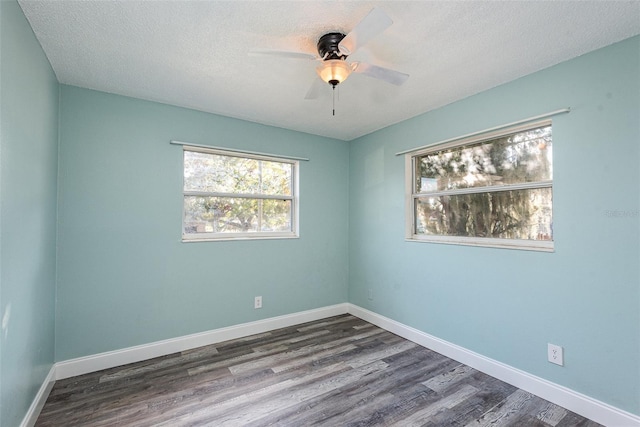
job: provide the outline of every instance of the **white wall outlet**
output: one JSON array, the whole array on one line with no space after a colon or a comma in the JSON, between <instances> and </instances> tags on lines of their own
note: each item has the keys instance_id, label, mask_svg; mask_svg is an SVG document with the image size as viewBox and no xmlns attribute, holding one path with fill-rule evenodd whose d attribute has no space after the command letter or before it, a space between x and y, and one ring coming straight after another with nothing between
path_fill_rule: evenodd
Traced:
<instances>
[{"instance_id":1,"label":"white wall outlet","mask_svg":"<svg viewBox=\"0 0 640 427\"><path fill-rule=\"evenodd\" d=\"M368 300L372 301L373 299L373 291L370 287L368 290L368 296L367 294Z\"/></svg>"},{"instance_id":2,"label":"white wall outlet","mask_svg":"<svg viewBox=\"0 0 640 427\"><path fill-rule=\"evenodd\" d=\"M563 349L561 346L556 345L548 343L548 361L557 365L564 366Z\"/></svg>"},{"instance_id":3,"label":"white wall outlet","mask_svg":"<svg viewBox=\"0 0 640 427\"><path fill-rule=\"evenodd\" d=\"M256 296L254 299L254 307L255 309L259 309L262 308L262 296Z\"/></svg>"}]
</instances>

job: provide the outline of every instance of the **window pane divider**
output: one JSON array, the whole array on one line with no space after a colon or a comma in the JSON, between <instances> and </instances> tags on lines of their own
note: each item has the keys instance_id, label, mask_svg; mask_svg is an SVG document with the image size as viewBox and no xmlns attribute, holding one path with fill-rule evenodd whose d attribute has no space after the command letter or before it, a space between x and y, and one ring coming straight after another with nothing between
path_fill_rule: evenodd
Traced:
<instances>
[{"instance_id":1,"label":"window pane divider","mask_svg":"<svg viewBox=\"0 0 640 427\"><path fill-rule=\"evenodd\" d=\"M287 195L268 195L262 194L240 193L221 193L213 192L191 191L185 191L184 196L216 197L233 198L258 199L281 200L293 200L293 196Z\"/></svg>"},{"instance_id":2,"label":"window pane divider","mask_svg":"<svg viewBox=\"0 0 640 427\"><path fill-rule=\"evenodd\" d=\"M290 156L274 156L269 154L225 149L208 146L201 146L173 141L172 144L183 146L183 197L182 242L191 242L273 239L290 239L299 237L298 219L299 203L298 185L299 175L299 160L309 160ZM220 199L225 205L217 212L214 199ZM189 173L186 177L187 168L202 168L200 172ZM256 174L258 178L258 186L254 186ZM222 176L217 175L216 170L221 170ZM273 162L273 166L266 166L267 162ZM273 206L264 201L276 202ZM287 193L271 193L277 190ZM245 177L251 173L249 182ZM244 206L246 201L250 201L249 206ZM230 204L224 203L224 199L229 200ZM232 177L235 181L227 182Z\"/></svg>"},{"instance_id":3,"label":"window pane divider","mask_svg":"<svg viewBox=\"0 0 640 427\"><path fill-rule=\"evenodd\" d=\"M544 188L552 187L552 180L547 180L545 181L541 181L522 183L497 185L478 187L470 187L447 190L428 192L413 193L413 198L434 197L454 195L472 194L505 191Z\"/></svg>"}]
</instances>

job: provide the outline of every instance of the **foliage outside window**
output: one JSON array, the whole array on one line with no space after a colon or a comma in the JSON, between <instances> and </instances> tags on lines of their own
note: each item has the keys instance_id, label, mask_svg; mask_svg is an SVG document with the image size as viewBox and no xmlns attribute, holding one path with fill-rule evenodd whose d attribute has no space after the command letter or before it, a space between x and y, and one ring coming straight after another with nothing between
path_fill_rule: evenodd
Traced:
<instances>
[{"instance_id":1,"label":"foliage outside window","mask_svg":"<svg viewBox=\"0 0 640 427\"><path fill-rule=\"evenodd\" d=\"M188 147L184 146L184 180L183 241L192 241L247 238L278 238L297 237L297 161L256 155Z\"/></svg>"},{"instance_id":2,"label":"foliage outside window","mask_svg":"<svg viewBox=\"0 0 640 427\"><path fill-rule=\"evenodd\" d=\"M406 155L407 185L407 238L411 240L446 243L549 251L553 250L552 194L552 130L551 121L544 121L433 147Z\"/></svg>"}]
</instances>

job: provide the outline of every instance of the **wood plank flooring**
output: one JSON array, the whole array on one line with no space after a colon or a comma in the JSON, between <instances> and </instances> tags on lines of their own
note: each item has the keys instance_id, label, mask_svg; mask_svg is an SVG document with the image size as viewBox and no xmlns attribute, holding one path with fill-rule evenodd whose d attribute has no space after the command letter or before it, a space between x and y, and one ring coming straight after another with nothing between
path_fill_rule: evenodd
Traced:
<instances>
[{"instance_id":1,"label":"wood plank flooring","mask_svg":"<svg viewBox=\"0 0 640 427\"><path fill-rule=\"evenodd\" d=\"M522 426L593 427L599 424L404 339L350 315L343 315L321 320L67 379L56 382L37 421L36 426L299 426Z\"/></svg>"}]
</instances>

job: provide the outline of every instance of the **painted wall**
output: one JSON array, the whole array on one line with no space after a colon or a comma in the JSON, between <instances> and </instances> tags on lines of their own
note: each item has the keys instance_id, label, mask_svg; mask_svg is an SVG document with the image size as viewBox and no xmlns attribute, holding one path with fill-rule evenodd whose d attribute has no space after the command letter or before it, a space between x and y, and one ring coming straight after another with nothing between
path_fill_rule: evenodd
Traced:
<instances>
[{"instance_id":1,"label":"painted wall","mask_svg":"<svg viewBox=\"0 0 640 427\"><path fill-rule=\"evenodd\" d=\"M350 148L350 274L349 301L443 339L636 414L640 414L640 167L640 38L636 37L493 89L354 141ZM571 106L572 112L553 119L554 155L554 227L555 253L547 253L409 242L404 240L404 158L393 153L552 111ZM564 368L546 362L547 343L562 345L566 351ZM374 299L367 299L370 288Z\"/></svg>"},{"instance_id":2,"label":"painted wall","mask_svg":"<svg viewBox=\"0 0 640 427\"><path fill-rule=\"evenodd\" d=\"M22 419L53 362L348 301L436 336L640 415L640 82L640 37L633 38L347 143L155 103L59 85L16 2L3 0L0 4L1 57L0 154L0 310L4 320L0 340L0 425L16 425ZM572 113L554 118L554 208L555 254L404 242L404 161L396 152L564 107L572 106ZM308 157L312 160L301 164L301 239L292 240L180 243L182 149L168 144L170 139ZM564 346L566 367L559 367L546 362L546 342ZM264 309L252 309L254 295L263 295ZM60 104L60 146L58 151L58 100ZM58 264L56 273L56 225L58 229Z\"/></svg>"},{"instance_id":3,"label":"painted wall","mask_svg":"<svg viewBox=\"0 0 640 427\"><path fill-rule=\"evenodd\" d=\"M49 372L54 360L54 319L56 259L56 208L58 85L54 74L21 9L15 1L1 1L0 6L1 57L0 74L0 306L2 318L2 328L0 340L0 426L14 426L20 423Z\"/></svg>"},{"instance_id":4,"label":"painted wall","mask_svg":"<svg viewBox=\"0 0 640 427\"><path fill-rule=\"evenodd\" d=\"M345 302L348 286L348 143L175 107L68 86L61 86L59 209L58 298L56 320L56 359L60 361L247 322ZM181 243L182 187L182 148L169 144L171 140L310 158L309 162L300 162L300 239ZM252 300L258 295L263 296L263 308L255 311Z\"/></svg>"}]
</instances>

